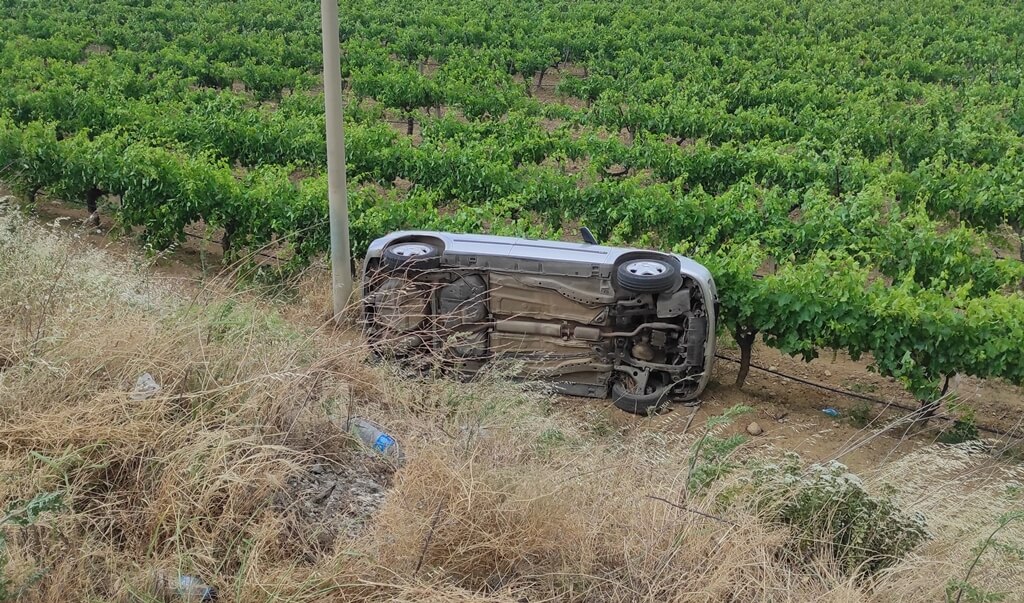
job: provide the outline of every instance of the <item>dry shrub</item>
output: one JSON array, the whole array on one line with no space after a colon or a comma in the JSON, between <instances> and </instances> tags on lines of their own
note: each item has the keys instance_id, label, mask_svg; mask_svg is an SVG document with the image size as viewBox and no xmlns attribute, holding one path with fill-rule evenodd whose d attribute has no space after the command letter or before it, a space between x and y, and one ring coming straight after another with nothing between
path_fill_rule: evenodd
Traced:
<instances>
[{"instance_id":1,"label":"dry shrub","mask_svg":"<svg viewBox=\"0 0 1024 603\"><path fill-rule=\"evenodd\" d=\"M13 565L47 568L47 576L29 591L28 600L66 600L69 593L98 596L123 596L147 590L139 581L154 567L170 567L211 577L256 572L264 565L291 563L301 552L291 545L295 518L274 495L318 453L330 452L337 460L351 455L351 446L320 408L314 385L328 369L313 364L310 338L276 318L272 306L212 284L182 294L152 281L141 266L118 262L98 252L78 249L65 237L7 214L0 225L0 296L5 302L2 316L16 360L0 372L0 438L4 461L18 477L5 480L0 502L25 499L40 491L62 491L66 509L41 526L15 534L8 546ZM130 394L138 375L149 371L163 387L152 399L134 400ZM301 423L296 420L296 409L311 408Z\"/></svg>"},{"instance_id":2,"label":"dry shrub","mask_svg":"<svg viewBox=\"0 0 1024 603\"><path fill-rule=\"evenodd\" d=\"M767 463L753 468L751 480L754 490L753 502L761 517L793 526L798 542L793 554L797 558L811 554L824 554L834 559L851 576L869 576L896 563L929 538L925 518L922 513L908 514L889 496L873 495L866 490L861 479L838 462L804 465L796 454L790 454L781 462Z\"/></svg>"},{"instance_id":3,"label":"dry shrub","mask_svg":"<svg viewBox=\"0 0 1024 603\"><path fill-rule=\"evenodd\" d=\"M771 527L739 508L729 510L728 517L715 517L714 496L687 501L685 510L659 499L678 500L685 479L686 448L678 438L653 434L641 442L568 441L555 464L537 446L543 439L535 432L532 437L502 438L493 446L502 452L495 455L488 438L456 453L442 443L423 451L397 476L393 494L374 524L374 556L404 585L410 580L453 583L470 590L504 594L513 599L523 592L549 600L590 601L675 600L681 601L780 600L780 592L797 601L826 594L826 565L801 575L780 559L791 542L786 528ZM731 481L717 487L732 487Z\"/></svg>"}]
</instances>

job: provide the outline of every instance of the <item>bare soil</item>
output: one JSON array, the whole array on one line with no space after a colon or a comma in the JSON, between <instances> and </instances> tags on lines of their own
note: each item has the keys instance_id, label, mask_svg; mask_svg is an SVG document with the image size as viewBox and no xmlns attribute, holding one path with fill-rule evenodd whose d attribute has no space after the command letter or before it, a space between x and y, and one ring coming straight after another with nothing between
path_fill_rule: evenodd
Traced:
<instances>
[{"instance_id":1,"label":"bare soil","mask_svg":"<svg viewBox=\"0 0 1024 603\"><path fill-rule=\"evenodd\" d=\"M729 433L744 433L750 423L756 422L764 433L749 437L754 448L773 448L795 452L808 461L838 460L857 472L867 472L885 462L935 443L948 422L934 419L924 426L900 420L908 413L898 408L869 403L754 369L750 373L742 390L734 385L738 365L720 359L715 365L712 381L696 409L675 404L657 418L637 417L621 412L606 402L572 398L570 403L601 412L601 416L621 430L655 430L700 433L706 420L735 405L749 406L754 410L735 422ZM853 360L843 353L806 363L761 345L755 345L752 363L818 384L866 395L879 400L916 408L918 403L897 382L868 371L869 359ZM958 385L960 399L976 411L978 423L1012 433L1012 437L981 434L997 447L1017 449L1024 438L1024 392L1019 388L1002 382L964 377ZM867 415L868 423L861 428L850 418L860 406ZM725 356L738 357L738 351L727 343L718 350ZM834 418L822 412L827 408L837 409L841 416ZM894 423L895 427L882 431L883 427Z\"/></svg>"},{"instance_id":2,"label":"bare soil","mask_svg":"<svg viewBox=\"0 0 1024 603\"><path fill-rule=\"evenodd\" d=\"M547 103L567 105L576 109L585 108L586 102L582 99L558 94L556 89L566 75L583 76L583 67L571 64L562 64L555 68L547 71L539 89L536 85L536 77L534 77L531 87L531 93L538 101Z\"/></svg>"}]
</instances>

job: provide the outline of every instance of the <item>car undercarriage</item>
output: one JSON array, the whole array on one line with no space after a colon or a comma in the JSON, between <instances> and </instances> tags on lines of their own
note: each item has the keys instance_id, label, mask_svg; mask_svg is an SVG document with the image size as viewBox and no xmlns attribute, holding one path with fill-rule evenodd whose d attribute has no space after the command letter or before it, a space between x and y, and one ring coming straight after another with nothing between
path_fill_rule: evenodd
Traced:
<instances>
[{"instance_id":1,"label":"car undercarriage","mask_svg":"<svg viewBox=\"0 0 1024 603\"><path fill-rule=\"evenodd\" d=\"M714 290L708 274L695 273L678 256L646 251L488 236L484 247L444 238L468 236L437 233L397 233L389 240L375 242L364 268L362 321L374 353L386 358L425 359L459 375L469 378L489 364L508 364L517 378L547 381L561 394L590 397L611 397L618 408L641 414L651 412L674 400L694 400L705 387L713 358L714 334ZM601 261L579 261L579 249L604 253Z\"/></svg>"}]
</instances>

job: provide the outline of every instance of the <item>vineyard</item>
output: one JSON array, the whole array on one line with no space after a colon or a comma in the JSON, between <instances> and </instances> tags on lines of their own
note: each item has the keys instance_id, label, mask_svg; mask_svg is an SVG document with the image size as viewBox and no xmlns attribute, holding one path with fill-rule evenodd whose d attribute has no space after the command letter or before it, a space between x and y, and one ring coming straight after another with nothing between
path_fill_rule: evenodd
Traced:
<instances>
[{"instance_id":1,"label":"vineyard","mask_svg":"<svg viewBox=\"0 0 1024 603\"><path fill-rule=\"evenodd\" d=\"M357 0L342 3L341 26L353 252L358 256L373 238L397 228L425 228L569 238L583 224L604 241L676 250L709 266L722 294L722 322L748 358L754 340L809 360L825 349L870 356L878 373L895 378L923 402L933 401L954 373L1024 383L1024 18L1016 2L820 0L716 3L699 0L506 2ZM325 253L328 241L319 3L278 0L0 0L0 177L31 202L42 192L105 213L157 250L179 242L197 225L220 236L228 258L271 246L295 268Z\"/></svg>"}]
</instances>

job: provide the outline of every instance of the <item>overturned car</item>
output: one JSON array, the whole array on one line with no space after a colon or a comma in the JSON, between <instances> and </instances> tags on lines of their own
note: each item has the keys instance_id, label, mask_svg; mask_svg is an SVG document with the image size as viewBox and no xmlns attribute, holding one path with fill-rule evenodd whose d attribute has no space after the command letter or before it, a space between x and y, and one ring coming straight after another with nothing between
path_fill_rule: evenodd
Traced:
<instances>
[{"instance_id":1,"label":"overturned car","mask_svg":"<svg viewBox=\"0 0 1024 603\"><path fill-rule=\"evenodd\" d=\"M363 326L376 354L399 358L430 357L463 375L471 375L488 363L511 359L520 378L550 381L557 391L568 395L611 398L617 407L636 414L651 413L673 400L688 401L696 399L708 383L715 354L716 286L707 268L681 255L599 245L495 236L401 230L378 239L369 246L364 267L362 301Z\"/></svg>"}]
</instances>

